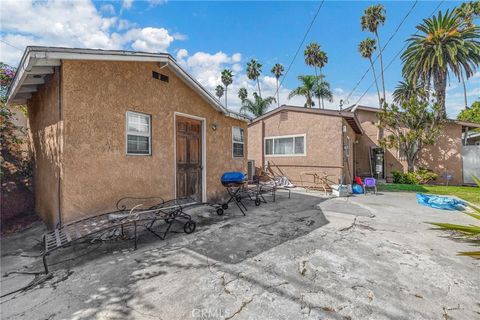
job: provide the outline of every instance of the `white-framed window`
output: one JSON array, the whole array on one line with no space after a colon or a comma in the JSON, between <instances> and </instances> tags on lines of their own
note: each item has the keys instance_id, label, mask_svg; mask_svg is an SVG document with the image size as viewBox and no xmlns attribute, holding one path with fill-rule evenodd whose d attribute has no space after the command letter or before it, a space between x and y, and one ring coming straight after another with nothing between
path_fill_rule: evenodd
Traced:
<instances>
[{"instance_id":1,"label":"white-framed window","mask_svg":"<svg viewBox=\"0 0 480 320\"><path fill-rule=\"evenodd\" d=\"M151 155L151 116L149 115L136 112L127 111L126 116L126 151L127 155Z\"/></svg>"},{"instance_id":2,"label":"white-framed window","mask_svg":"<svg viewBox=\"0 0 480 320\"><path fill-rule=\"evenodd\" d=\"M280 136L274 137L265 137L265 155L270 156L306 156L306 133L301 135Z\"/></svg>"},{"instance_id":3,"label":"white-framed window","mask_svg":"<svg viewBox=\"0 0 480 320\"><path fill-rule=\"evenodd\" d=\"M234 158L237 158L244 157L245 142L244 129L239 127L232 127L232 154Z\"/></svg>"}]
</instances>

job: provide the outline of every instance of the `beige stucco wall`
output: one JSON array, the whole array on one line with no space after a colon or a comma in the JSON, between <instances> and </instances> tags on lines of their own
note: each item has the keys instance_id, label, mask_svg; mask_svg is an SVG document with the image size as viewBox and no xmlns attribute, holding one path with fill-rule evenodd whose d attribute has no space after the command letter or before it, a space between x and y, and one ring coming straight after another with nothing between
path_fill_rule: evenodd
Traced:
<instances>
[{"instance_id":1,"label":"beige stucco wall","mask_svg":"<svg viewBox=\"0 0 480 320\"><path fill-rule=\"evenodd\" d=\"M336 183L338 182L344 172L342 138L342 129L343 119L339 117L291 111L288 111L288 120L281 120L281 113L274 114L264 119L251 124L248 129L249 143L249 159L255 160L257 168L261 166L261 156L263 151L261 146L262 136L262 122L264 123L265 129L265 137L306 134L306 156L265 156L265 161L269 161L272 168L276 173L284 173L295 185L311 185L312 177L301 173L310 172L324 172L332 176L329 179ZM347 131L347 135L353 135L352 141L355 141L353 131ZM349 166L354 166L352 161ZM345 181L349 183L349 178ZM348 125L347 128L351 129Z\"/></svg>"},{"instance_id":2,"label":"beige stucco wall","mask_svg":"<svg viewBox=\"0 0 480 320\"><path fill-rule=\"evenodd\" d=\"M452 179L449 184L462 184L463 180L462 173L462 167L461 150L462 146L461 135L461 125L453 123L446 123L443 128L441 135L432 146L427 146L421 154L418 166L427 168L437 173L439 177L435 183L445 184L445 172L453 175ZM371 111L361 110L357 110L357 116L366 135L358 137L359 141L356 152L356 158L357 174L361 176L370 176L368 148L373 145L378 145L378 129L375 124L377 120L376 113ZM392 170L407 172L407 164L405 160L399 158L397 149L387 149L385 156L386 176L388 181L392 181Z\"/></svg>"},{"instance_id":3,"label":"beige stucco wall","mask_svg":"<svg viewBox=\"0 0 480 320\"><path fill-rule=\"evenodd\" d=\"M59 98L60 100L59 89L60 69L56 68L54 73L47 78L47 83L39 88L39 89L27 103L28 109L29 133L31 142L31 146L35 161L34 172L35 208L38 215L48 224L52 226L59 222L59 185L61 170L60 159L62 151L62 123L60 119Z\"/></svg>"},{"instance_id":4,"label":"beige stucco wall","mask_svg":"<svg viewBox=\"0 0 480 320\"><path fill-rule=\"evenodd\" d=\"M62 94L62 117L64 121L64 148L62 156L63 172L61 187L61 211L63 223L114 210L114 205L119 198L127 196L136 196L140 197L159 196L171 200L175 195L174 131L174 112L180 112L206 119L206 186L208 200L213 201L226 195L220 180L221 174L226 171L246 171L247 152L245 143L245 158L232 158L232 126L240 126L247 130L247 124L242 121L230 118L217 111L167 68L160 69L157 63L135 62L63 61ZM127 111L134 111L152 115L152 156L126 156L125 128ZM152 78L152 70L170 76L169 84ZM51 181L54 173L42 168L36 171ZM43 114L43 110L36 105L36 113ZM50 190L49 195L57 197L56 190ZM215 132L211 127L214 123L219 127Z\"/></svg>"}]
</instances>

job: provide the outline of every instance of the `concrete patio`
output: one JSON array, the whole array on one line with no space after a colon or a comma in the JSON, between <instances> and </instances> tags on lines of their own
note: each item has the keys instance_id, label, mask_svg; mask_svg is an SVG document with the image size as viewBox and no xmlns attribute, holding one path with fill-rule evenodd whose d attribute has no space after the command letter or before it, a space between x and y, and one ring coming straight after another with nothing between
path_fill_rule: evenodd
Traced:
<instances>
[{"instance_id":1,"label":"concrete patio","mask_svg":"<svg viewBox=\"0 0 480 320\"><path fill-rule=\"evenodd\" d=\"M61 250L49 257L52 275L35 287L1 298L1 319L290 319L472 319L480 317L480 262L455 255L459 251L469 250L468 244L454 241L443 232L432 230L423 221L440 221L469 224L474 219L461 213L436 210L418 205L415 200L415 194L391 193L336 199L329 199L312 192L306 193L292 193L292 200L280 195L275 203L270 202L257 207L249 202L246 218L234 207L221 217L204 209L195 209L194 218L197 222L197 231L188 236L181 232L181 226L163 242L147 232L141 234L138 250L134 251L131 241L112 241L78 245ZM33 272L42 270L40 241L44 226L38 224L23 232L2 240L1 279L2 296L45 276L12 273L12 271Z\"/></svg>"}]
</instances>

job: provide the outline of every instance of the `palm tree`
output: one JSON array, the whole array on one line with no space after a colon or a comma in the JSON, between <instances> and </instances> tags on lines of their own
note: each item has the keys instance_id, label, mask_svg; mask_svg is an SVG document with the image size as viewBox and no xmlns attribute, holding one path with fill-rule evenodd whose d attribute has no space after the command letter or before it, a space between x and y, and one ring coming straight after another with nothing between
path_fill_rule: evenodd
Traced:
<instances>
[{"instance_id":1,"label":"palm tree","mask_svg":"<svg viewBox=\"0 0 480 320\"><path fill-rule=\"evenodd\" d=\"M384 24L386 19L386 11L383 5L377 4L378 5L373 5L364 10L364 14L361 18L362 31L367 30L375 34L378 46L379 52L380 64L383 95L383 102L386 102L385 83L384 79L383 56L382 49L379 36L378 29L379 26Z\"/></svg>"},{"instance_id":2,"label":"palm tree","mask_svg":"<svg viewBox=\"0 0 480 320\"><path fill-rule=\"evenodd\" d=\"M445 102L447 81L449 69L459 79L464 76L468 79L474 74L480 62L480 26L469 26L464 20L459 18L457 11L448 11L444 14L440 11L437 16L426 19L416 27L421 33L410 36L408 40L408 46L402 55L403 67L402 71L405 78L415 82L419 80L427 85L433 80L433 85L439 107L437 118L446 118Z\"/></svg>"},{"instance_id":3,"label":"palm tree","mask_svg":"<svg viewBox=\"0 0 480 320\"><path fill-rule=\"evenodd\" d=\"M242 103L243 103L246 98L247 98L248 94L247 89L243 87L241 87L238 92L238 96L240 99Z\"/></svg>"},{"instance_id":4,"label":"palm tree","mask_svg":"<svg viewBox=\"0 0 480 320\"><path fill-rule=\"evenodd\" d=\"M276 64L275 64L271 70L271 73L275 76L276 80L276 90L277 100L277 104L278 108L280 106L279 93L279 78L283 75L284 69L283 65L282 65L278 63Z\"/></svg>"},{"instance_id":5,"label":"palm tree","mask_svg":"<svg viewBox=\"0 0 480 320\"><path fill-rule=\"evenodd\" d=\"M301 75L297 77L301 84L302 85L293 90L289 93L288 100L295 96L304 96L306 100L304 107L308 108L312 108L314 105L313 98L316 94L315 89L317 88L318 78L317 76L309 75Z\"/></svg>"},{"instance_id":6,"label":"palm tree","mask_svg":"<svg viewBox=\"0 0 480 320\"><path fill-rule=\"evenodd\" d=\"M401 104L409 102L412 98L418 101L423 100L427 100L427 94L425 90L425 85L416 83L410 80L406 80L404 81L400 81L396 87L393 93L393 98L395 102Z\"/></svg>"},{"instance_id":7,"label":"palm tree","mask_svg":"<svg viewBox=\"0 0 480 320\"><path fill-rule=\"evenodd\" d=\"M247 64L247 68L246 68L248 80L249 79L257 82L259 96L261 97L261 90L259 81L259 77L261 73L261 67L263 66L254 59L251 59Z\"/></svg>"},{"instance_id":8,"label":"palm tree","mask_svg":"<svg viewBox=\"0 0 480 320\"><path fill-rule=\"evenodd\" d=\"M225 87L225 107L228 107L227 102L228 91L227 90L229 85L232 84L233 80L233 76L232 71L228 69L224 69L221 73L221 80L223 84Z\"/></svg>"},{"instance_id":9,"label":"palm tree","mask_svg":"<svg viewBox=\"0 0 480 320\"><path fill-rule=\"evenodd\" d=\"M372 58L373 52L375 52L376 48L376 41L371 38L367 38L365 39L359 43L358 50L363 58L368 58L370 63L374 78L376 88L379 102L379 108L383 107L382 106L382 101L378 85L378 82L375 69Z\"/></svg>"},{"instance_id":10,"label":"palm tree","mask_svg":"<svg viewBox=\"0 0 480 320\"><path fill-rule=\"evenodd\" d=\"M328 58L325 52L321 50L321 48L319 44L315 42L311 42L306 48L304 52L305 63L309 66L313 66L315 71L315 76L317 76L317 81L322 81L323 77L318 77L317 71L317 67L320 68L320 75L322 75L322 69L328 62ZM321 104L322 108L324 108L323 97L320 104L320 96L319 98L319 108ZM317 82L317 86L320 87L320 86Z\"/></svg>"},{"instance_id":11,"label":"palm tree","mask_svg":"<svg viewBox=\"0 0 480 320\"><path fill-rule=\"evenodd\" d=\"M253 114L256 117L263 115L267 110L272 103L276 101L274 97L268 97L264 99L261 98L255 91L253 94L254 99L253 101L247 98L242 102L242 106L240 110L240 111L244 113L249 112Z\"/></svg>"},{"instance_id":12,"label":"palm tree","mask_svg":"<svg viewBox=\"0 0 480 320\"><path fill-rule=\"evenodd\" d=\"M329 83L323 80L321 80L319 86L316 86L315 91L315 96L319 97L322 99L322 103L323 103L323 99L325 99L330 102L333 102L333 93L331 92L330 85ZM321 74L319 77L324 78Z\"/></svg>"},{"instance_id":13,"label":"palm tree","mask_svg":"<svg viewBox=\"0 0 480 320\"><path fill-rule=\"evenodd\" d=\"M223 96L224 92L224 87L220 85L217 85L215 89L215 94L218 98L220 102L220 98Z\"/></svg>"}]
</instances>

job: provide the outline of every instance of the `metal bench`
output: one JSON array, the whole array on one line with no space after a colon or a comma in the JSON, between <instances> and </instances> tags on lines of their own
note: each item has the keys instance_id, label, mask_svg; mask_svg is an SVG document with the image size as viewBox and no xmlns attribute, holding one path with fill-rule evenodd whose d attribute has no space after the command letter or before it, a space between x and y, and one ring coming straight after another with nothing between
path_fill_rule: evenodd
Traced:
<instances>
[{"instance_id":1,"label":"metal bench","mask_svg":"<svg viewBox=\"0 0 480 320\"><path fill-rule=\"evenodd\" d=\"M42 257L45 271L48 275L47 255L58 249L66 247L77 241L93 236L101 234L113 229L120 229L123 236L125 226L133 226L134 230L134 248L137 249L137 227L140 223L148 230L163 240L170 229L172 224L180 219L187 220L184 224L184 232L188 234L194 232L196 226L190 215L186 214L183 210L188 207L196 205L204 205L188 198L165 201L159 197L147 198L137 198L127 197L119 200L116 205L118 211L102 214L76 221L47 232L43 235L44 249ZM153 230L153 225L160 220L166 221L167 227L162 237ZM146 207L138 202L146 202L155 198L156 204Z\"/></svg>"}]
</instances>

